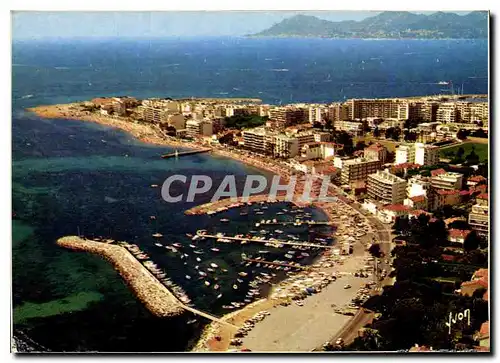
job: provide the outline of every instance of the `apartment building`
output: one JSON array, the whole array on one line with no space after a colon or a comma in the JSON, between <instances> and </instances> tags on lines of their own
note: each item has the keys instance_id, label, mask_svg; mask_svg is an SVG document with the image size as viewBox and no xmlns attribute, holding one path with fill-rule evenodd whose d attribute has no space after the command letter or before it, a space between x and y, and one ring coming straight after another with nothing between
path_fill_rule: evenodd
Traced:
<instances>
[{"instance_id":1,"label":"apartment building","mask_svg":"<svg viewBox=\"0 0 500 363\"><path fill-rule=\"evenodd\" d=\"M480 236L488 237L489 229L489 212L488 197L488 193L481 193L476 199L476 204L472 206L471 212L469 214L468 222L472 229L476 231Z\"/></svg>"},{"instance_id":2,"label":"apartment building","mask_svg":"<svg viewBox=\"0 0 500 363\"><path fill-rule=\"evenodd\" d=\"M350 184L357 181L366 181L369 174L373 174L374 173L381 168L382 164L381 160L367 160L363 158L356 159L347 160L343 162L341 174L341 184Z\"/></svg>"},{"instance_id":3,"label":"apartment building","mask_svg":"<svg viewBox=\"0 0 500 363\"><path fill-rule=\"evenodd\" d=\"M334 128L339 131L345 131L355 133L360 133L362 130L362 122L356 121L340 120L338 121L334 121L333 124Z\"/></svg>"},{"instance_id":4,"label":"apartment building","mask_svg":"<svg viewBox=\"0 0 500 363\"><path fill-rule=\"evenodd\" d=\"M430 180L432 188L436 189L449 190L455 190L459 191L462 187L463 181L463 175L459 173L453 172L447 172L443 169L432 170Z\"/></svg>"},{"instance_id":5,"label":"apartment building","mask_svg":"<svg viewBox=\"0 0 500 363\"><path fill-rule=\"evenodd\" d=\"M332 122L336 121L347 120L351 119L351 113L350 106L349 104L335 103L328 106L327 111L328 117Z\"/></svg>"},{"instance_id":6,"label":"apartment building","mask_svg":"<svg viewBox=\"0 0 500 363\"><path fill-rule=\"evenodd\" d=\"M300 151L302 149L304 145L315 142L315 137L313 133L308 131L304 132L299 132L294 135L293 135L296 139L297 137L298 147Z\"/></svg>"},{"instance_id":7,"label":"apartment building","mask_svg":"<svg viewBox=\"0 0 500 363\"><path fill-rule=\"evenodd\" d=\"M385 163L387 157L387 153L388 151L386 147L379 143L376 143L369 146L364 149L364 158L368 160L379 160L383 163Z\"/></svg>"},{"instance_id":8,"label":"apartment building","mask_svg":"<svg viewBox=\"0 0 500 363\"><path fill-rule=\"evenodd\" d=\"M248 130L244 130L242 133L244 145L245 148L252 151L264 154L272 154L274 146L274 134L270 132L263 128L255 128Z\"/></svg>"},{"instance_id":9,"label":"apartment building","mask_svg":"<svg viewBox=\"0 0 500 363\"><path fill-rule=\"evenodd\" d=\"M186 123L186 132L188 137L193 138L204 137L213 135L213 126L211 121L207 120L188 120Z\"/></svg>"},{"instance_id":10,"label":"apartment building","mask_svg":"<svg viewBox=\"0 0 500 363\"><path fill-rule=\"evenodd\" d=\"M408 105L406 100L394 99L352 99L347 102L350 104L351 115L350 119L364 119L368 117L379 117L385 119L389 118L404 119L408 119Z\"/></svg>"},{"instance_id":11,"label":"apartment building","mask_svg":"<svg viewBox=\"0 0 500 363\"><path fill-rule=\"evenodd\" d=\"M438 108L436 112L436 121L442 123L458 122L459 120L458 116L459 114L458 112L456 103L452 102L447 102L445 103L440 103Z\"/></svg>"},{"instance_id":12,"label":"apartment building","mask_svg":"<svg viewBox=\"0 0 500 363\"><path fill-rule=\"evenodd\" d=\"M331 141L331 134L327 132L313 132L314 141L317 142L327 142Z\"/></svg>"},{"instance_id":13,"label":"apartment building","mask_svg":"<svg viewBox=\"0 0 500 363\"><path fill-rule=\"evenodd\" d=\"M387 169L383 171L378 170L373 174L368 175L367 180L367 190L368 196L372 199L382 201L391 204L402 204L406 196L407 181L391 173Z\"/></svg>"},{"instance_id":14,"label":"apartment building","mask_svg":"<svg viewBox=\"0 0 500 363\"><path fill-rule=\"evenodd\" d=\"M275 123L278 128L284 128L293 125L302 123L308 121L308 115L306 110L301 108L289 107L276 107L269 110L270 119Z\"/></svg>"},{"instance_id":15,"label":"apartment building","mask_svg":"<svg viewBox=\"0 0 500 363\"><path fill-rule=\"evenodd\" d=\"M275 135L274 138L273 152L274 156L288 158L292 158L298 155L299 149L299 145L298 138L289 136L287 135L281 134L279 135Z\"/></svg>"},{"instance_id":16,"label":"apartment building","mask_svg":"<svg viewBox=\"0 0 500 363\"><path fill-rule=\"evenodd\" d=\"M439 160L439 147L432 145L428 145L421 143L415 143L415 158L414 163L425 166L429 166L438 164Z\"/></svg>"},{"instance_id":17,"label":"apartment building","mask_svg":"<svg viewBox=\"0 0 500 363\"><path fill-rule=\"evenodd\" d=\"M415 149L414 144L402 144L397 147L395 154L395 164L414 163L415 159Z\"/></svg>"},{"instance_id":18,"label":"apartment building","mask_svg":"<svg viewBox=\"0 0 500 363\"><path fill-rule=\"evenodd\" d=\"M410 178L407 183L406 194L407 198L411 198L423 195L428 196L431 189L431 184L429 178L423 177L421 175L417 175Z\"/></svg>"},{"instance_id":19,"label":"apartment building","mask_svg":"<svg viewBox=\"0 0 500 363\"><path fill-rule=\"evenodd\" d=\"M166 109L150 106L140 106L138 107L139 113L144 121L154 123L161 123L168 122L168 119L169 111Z\"/></svg>"}]
</instances>

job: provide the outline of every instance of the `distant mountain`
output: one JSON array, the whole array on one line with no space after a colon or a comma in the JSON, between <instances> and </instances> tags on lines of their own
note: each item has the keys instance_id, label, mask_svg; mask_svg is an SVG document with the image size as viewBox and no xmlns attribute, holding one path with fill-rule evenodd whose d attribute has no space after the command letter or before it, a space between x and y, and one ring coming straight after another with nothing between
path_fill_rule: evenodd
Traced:
<instances>
[{"instance_id":1,"label":"distant mountain","mask_svg":"<svg viewBox=\"0 0 500 363\"><path fill-rule=\"evenodd\" d=\"M475 11L463 16L455 13L437 12L430 15L418 14L402 11L386 11L372 17L367 18L361 21L347 21L333 22L306 15L298 15L285 19L265 30L250 36L261 37L314 37L337 38L414 38L437 39L447 38L462 39L469 39L488 38L488 11Z\"/></svg>"}]
</instances>

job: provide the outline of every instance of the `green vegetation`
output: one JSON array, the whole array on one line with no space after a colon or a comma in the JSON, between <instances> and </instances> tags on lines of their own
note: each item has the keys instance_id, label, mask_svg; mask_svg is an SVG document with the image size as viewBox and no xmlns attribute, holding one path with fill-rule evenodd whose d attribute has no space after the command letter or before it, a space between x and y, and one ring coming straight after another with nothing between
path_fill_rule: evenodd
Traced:
<instances>
[{"instance_id":1,"label":"green vegetation","mask_svg":"<svg viewBox=\"0 0 500 363\"><path fill-rule=\"evenodd\" d=\"M475 154L477 154L480 162L488 160L488 144L476 143L464 143L462 144L447 148L440 149L440 156L445 158L454 159L459 159L465 161L467 156L474 150Z\"/></svg>"},{"instance_id":2,"label":"green vegetation","mask_svg":"<svg viewBox=\"0 0 500 363\"><path fill-rule=\"evenodd\" d=\"M363 306L373 311L379 316L368 327L368 333L357 338L345 350L365 350L394 351L408 349L416 344L420 345L431 346L435 349L448 349L457 350L470 349L477 344L472 337L484 321L489 320L488 302L482 299L482 294L478 293L471 297L453 293L463 281L468 281L475 270L482 267L487 268L488 264L487 252L476 249L466 250L461 253L445 252L456 256L452 264L443 259L444 249L450 245L447 239L447 229L442 219L432 220L427 216L422 215L417 218L397 218L393 227L394 233L405 237L409 244L405 246L396 246L392 252L394 259L392 276L397 277L394 286L386 286L382 295L374 295ZM456 314L470 308L470 326L463 322L453 325L450 332L446 324L450 314Z\"/></svg>"},{"instance_id":3,"label":"green vegetation","mask_svg":"<svg viewBox=\"0 0 500 363\"><path fill-rule=\"evenodd\" d=\"M15 308L13 312L13 320L15 324L21 324L32 318L40 318L69 313L86 309L89 304L93 302L100 301L103 297L102 295L96 292L83 292L68 297L39 304L27 302L22 305Z\"/></svg>"},{"instance_id":4,"label":"green vegetation","mask_svg":"<svg viewBox=\"0 0 500 363\"><path fill-rule=\"evenodd\" d=\"M254 115L235 115L233 116L225 118L225 124L226 128L237 128L235 129L250 128L257 127L263 125L268 119L267 115L263 117Z\"/></svg>"},{"instance_id":5,"label":"green vegetation","mask_svg":"<svg viewBox=\"0 0 500 363\"><path fill-rule=\"evenodd\" d=\"M394 38L441 39L445 38L464 39L488 38L488 13L484 11L477 11L461 16L455 13L437 12L433 14L427 15L401 11L386 11L372 17L367 18L361 21L347 21L333 22L306 15L297 15L286 19L253 36L294 37L354 38Z\"/></svg>"}]
</instances>

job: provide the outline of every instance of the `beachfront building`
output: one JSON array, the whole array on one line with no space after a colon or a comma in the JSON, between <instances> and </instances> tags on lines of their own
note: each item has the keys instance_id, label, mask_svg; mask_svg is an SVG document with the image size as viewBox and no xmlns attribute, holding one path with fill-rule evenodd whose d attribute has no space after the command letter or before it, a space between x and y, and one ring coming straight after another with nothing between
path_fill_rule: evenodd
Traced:
<instances>
[{"instance_id":1,"label":"beachfront building","mask_svg":"<svg viewBox=\"0 0 500 363\"><path fill-rule=\"evenodd\" d=\"M378 170L373 174L368 175L367 180L367 194L371 199L393 204L402 204L406 196L407 181L391 173L387 169L383 171Z\"/></svg>"},{"instance_id":2,"label":"beachfront building","mask_svg":"<svg viewBox=\"0 0 500 363\"><path fill-rule=\"evenodd\" d=\"M297 139L299 151L300 150L302 149L304 145L315 142L315 138L313 133L309 131L305 131L301 132L297 132L296 134L292 135Z\"/></svg>"},{"instance_id":3,"label":"beachfront building","mask_svg":"<svg viewBox=\"0 0 500 363\"><path fill-rule=\"evenodd\" d=\"M376 143L369 146L364 149L364 158L368 160L379 160L383 163L385 163L387 157L387 153L388 151L386 147L379 143Z\"/></svg>"},{"instance_id":4,"label":"beachfront building","mask_svg":"<svg viewBox=\"0 0 500 363\"><path fill-rule=\"evenodd\" d=\"M178 113L176 114L169 114L167 117L167 122L169 126L173 127L177 130L180 130L185 129L186 125L186 121L184 116L182 114Z\"/></svg>"},{"instance_id":5,"label":"beachfront building","mask_svg":"<svg viewBox=\"0 0 500 363\"><path fill-rule=\"evenodd\" d=\"M396 99L352 99L347 102L350 103L351 119L365 119L369 117L376 117L385 119L389 118L402 119L408 119L408 103L406 100Z\"/></svg>"},{"instance_id":6,"label":"beachfront building","mask_svg":"<svg viewBox=\"0 0 500 363\"><path fill-rule=\"evenodd\" d=\"M313 159L329 159L334 157L335 153L335 144L327 142L312 142L314 143L309 143L303 146L301 150L301 155L304 159L308 160Z\"/></svg>"},{"instance_id":7,"label":"beachfront building","mask_svg":"<svg viewBox=\"0 0 500 363\"><path fill-rule=\"evenodd\" d=\"M436 121L442 123L454 123L459 121L458 116L458 112L457 108L456 103L452 102L445 102L439 104L436 114Z\"/></svg>"},{"instance_id":8,"label":"beachfront building","mask_svg":"<svg viewBox=\"0 0 500 363\"><path fill-rule=\"evenodd\" d=\"M190 138L194 138L212 136L213 134L213 126L211 121L207 120L188 120L186 123L187 136Z\"/></svg>"},{"instance_id":9,"label":"beachfront building","mask_svg":"<svg viewBox=\"0 0 500 363\"><path fill-rule=\"evenodd\" d=\"M292 137L283 134L279 134L274 136L274 142L273 155L279 157L288 158L292 158L297 156L299 149L299 145L297 137Z\"/></svg>"},{"instance_id":10,"label":"beachfront building","mask_svg":"<svg viewBox=\"0 0 500 363\"><path fill-rule=\"evenodd\" d=\"M437 169L432 171L431 172L431 176L430 180L432 188L436 189L449 190L459 190L462 188L463 180L463 175L459 173L453 172L447 172L443 169Z\"/></svg>"},{"instance_id":11,"label":"beachfront building","mask_svg":"<svg viewBox=\"0 0 500 363\"><path fill-rule=\"evenodd\" d=\"M359 158L357 159L353 159L347 160L343 162L341 174L341 183L348 185L354 182L361 181L366 181L369 174L373 174L382 167L382 162L378 160L367 160L363 158Z\"/></svg>"},{"instance_id":12,"label":"beachfront building","mask_svg":"<svg viewBox=\"0 0 500 363\"><path fill-rule=\"evenodd\" d=\"M481 193L476 199L476 204L472 206L471 212L469 214L468 222L472 229L476 231L478 235L487 237L489 229L489 212L488 197L488 193Z\"/></svg>"},{"instance_id":13,"label":"beachfront building","mask_svg":"<svg viewBox=\"0 0 500 363\"><path fill-rule=\"evenodd\" d=\"M329 105L327 109L328 119L333 122L336 121L345 120L349 120L351 116L350 115L350 108L348 104L336 103L332 103L334 104Z\"/></svg>"},{"instance_id":14,"label":"beachfront building","mask_svg":"<svg viewBox=\"0 0 500 363\"><path fill-rule=\"evenodd\" d=\"M274 134L261 127L262 128L255 128L243 131L242 134L243 138L244 148L251 151L263 154L272 154L274 146Z\"/></svg>"}]
</instances>

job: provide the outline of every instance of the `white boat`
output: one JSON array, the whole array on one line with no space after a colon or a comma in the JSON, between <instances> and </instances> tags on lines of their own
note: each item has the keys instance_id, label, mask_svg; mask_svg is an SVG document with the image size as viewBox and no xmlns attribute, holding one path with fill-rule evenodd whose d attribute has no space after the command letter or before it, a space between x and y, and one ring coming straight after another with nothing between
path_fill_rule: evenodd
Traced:
<instances>
[{"instance_id":1,"label":"white boat","mask_svg":"<svg viewBox=\"0 0 500 363\"><path fill-rule=\"evenodd\" d=\"M199 275L204 277L208 275L204 272L202 271L197 272L199 273Z\"/></svg>"},{"instance_id":2,"label":"white boat","mask_svg":"<svg viewBox=\"0 0 500 363\"><path fill-rule=\"evenodd\" d=\"M197 257L196 260L197 262L201 262L201 258Z\"/></svg>"},{"instance_id":3,"label":"white boat","mask_svg":"<svg viewBox=\"0 0 500 363\"><path fill-rule=\"evenodd\" d=\"M212 287L216 290L219 289L220 286L217 284Z\"/></svg>"},{"instance_id":4,"label":"white boat","mask_svg":"<svg viewBox=\"0 0 500 363\"><path fill-rule=\"evenodd\" d=\"M220 293L217 297L217 299L219 299L224 295L221 294Z\"/></svg>"},{"instance_id":5,"label":"white boat","mask_svg":"<svg viewBox=\"0 0 500 363\"><path fill-rule=\"evenodd\" d=\"M229 222L229 219L225 218L220 219L221 222Z\"/></svg>"},{"instance_id":6,"label":"white boat","mask_svg":"<svg viewBox=\"0 0 500 363\"><path fill-rule=\"evenodd\" d=\"M155 245L159 247L163 247L163 245L159 243L155 243Z\"/></svg>"},{"instance_id":7,"label":"white boat","mask_svg":"<svg viewBox=\"0 0 500 363\"><path fill-rule=\"evenodd\" d=\"M232 287L234 288L232 289L236 289L234 290L238 289L238 287L235 283Z\"/></svg>"},{"instance_id":8,"label":"white boat","mask_svg":"<svg viewBox=\"0 0 500 363\"><path fill-rule=\"evenodd\" d=\"M160 233L156 233L152 235L153 237L158 238L162 237L164 236Z\"/></svg>"},{"instance_id":9,"label":"white boat","mask_svg":"<svg viewBox=\"0 0 500 363\"><path fill-rule=\"evenodd\" d=\"M194 254L202 254L205 252L196 250L192 252L196 253Z\"/></svg>"},{"instance_id":10,"label":"white boat","mask_svg":"<svg viewBox=\"0 0 500 363\"><path fill-rule=\"evenodd\" d=\"M214 263L211 263L210 266L214 268L218 268L218 265Z\"/></svg>"},{"instance_id":11,"label":"white boat","mask_svg":"<svg viewBox=\"0 0 500 363\"><path fill-rule=\"evenodd\" d=\"M217 248L211 248L211 250L215 252L219 252L220 250Z\"/></svg>"},{"instance_id":12,"label":"white boat","mask_svg":"<svg viewBox=\"0 0 500 363\"><path fill-rule=\"evenodd\" d=\"M240 271L239 276L245 277L249 274L245 272L241 272Z\"/></svg>"},{"instance_id":13,"label":"white boat","mask_svg":"<svg viewBox=\"0 0 500 363\"><path fill-rule=\"evenodd\" d=\"M238 278L237 281L241 283L245 282L243 280Z\"/></svg>"},{"instance_id":14,"label":"white boat","mask_svg":"<svg viewBox=\"0 0 500 363\"><path fill-rule=\"evenodd\" d=\"M191 279L191 276L189 275L185 275L186 280L187 279Z\"/></svg>"},{"instance_id":15,"label":"white boat","mask_svg":"<svg viewBox=\"0 0 500 363\"><path fill-rule=\"evenodd\" d=\"M206 286L210 286L210 282L209 281L205 281L204 283Z\"/></svg>"},{"instance_id":16,"label":"white boat","mask_svg":"<svg viewBox=\"0 0 500 363\"><path fill-rule=\"evenodd\" d=\"M192 248L196 248L196 246L192 244L190 244L188 245Z\"/></svg>"},{"instance_id":17,"label":"white boat","mask_svg":"<svg viewBox=\"0 0 500 363\"><path fill-rule=\"evenodd\" d=\"M215 270L211 268L207 268L207 271L211 272L215 272Z\"/></svg>"},{"instance_id":18,"label":"white boat","mask_svg":"<svg viewBox=\"0 0 500 363\"><path fill-rule=\"evenodd\" d=\"M175 247L179 248L183 246L179 243L173 243L172 245Z\"/></svg>"}]
</instances>

